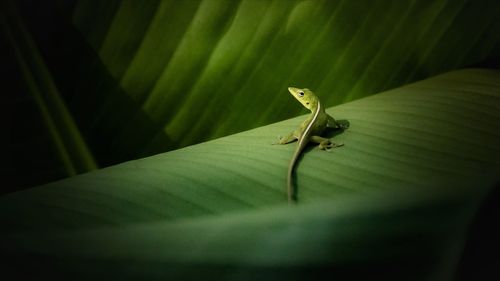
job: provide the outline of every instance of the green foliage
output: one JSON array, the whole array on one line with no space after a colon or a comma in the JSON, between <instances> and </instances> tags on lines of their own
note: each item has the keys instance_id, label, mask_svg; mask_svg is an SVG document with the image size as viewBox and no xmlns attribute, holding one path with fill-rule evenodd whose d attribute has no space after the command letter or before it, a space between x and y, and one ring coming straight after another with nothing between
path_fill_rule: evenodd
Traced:
<instances>
[{"instance_id":1,"label":"green foliage","mask_svg":"<svg viewBox=\"0 0 500 281\"><path fill-rule=\"evenodd\" d=\"M262 125L288 117L300 110L289 99L285 92L288 86L308 87L318 92L329 106L376 93L417 79L500 55L498 47L500 25L496 20L500 5L492 1L259 1L160 1L152 15L150 5L137 7L124 0L116 8L116 13L100 48L96 49L104 63L126 92L137 101L148 116L163 126L163 131L172 142L172 147L180 147ZM102 23L98 20L84 23L76 22L76 26L90 39L101 29ZM82 14L80 5L87 9L88 4L84 1L74 9L76 14ZM148 18L123 16L123 14L151 14ZM142 29L130 35L129 24ZM130 132L122 138L128 138L134 132ZM144 20L150 25L144 29ZM111 20L106 16L104 23Z\"/></svg>"},{"instance_id":2,"label":"green foliage","mask_svg":"<svg viewBox=\"0 0 500 281\"><path fill-rule=\"evenodd\" d=\"M0 197L1 250L9 259L4 272L15 269L20 263L25 272L38 272L63 275L66 279L219 280L309 280L328 273L328 279L363 280L376 276L386 280L452 280L467 233L467 228L482 199L500 179L500 150L498 143L500 128L500 74L498 70L469 69L454 72L328 109L328 113L340 119L348 119L352 127L334 138L346 145L329 152L308 150L298 167L299 206L287 206L285 191L286 170L294 145L270 145L279 134L285 134L299 124L303 116L200 144L103 169L61 181Z\"/></svg>"},{"instance_id":3,"label":"green foliage","mask_svg":"<svg viewBox=\"0 0 500 281\"><path fill-rule=\"evenodd\" d=\"M286 93L287 86L307 87L314 90L328 106L340 104L446 71L500 56L500 24L496 17L500 12L500 3L494 0L382 1L360 0L356 1L244 0L137 1L133 0L93 1L35 1L5 1L14 8L4 9L4 34L21 34L32 39L16 41L17 47L9 43L10 49L30 49L21 58L32 64L34 54L39 54L36 64L45 69L36 79L42 84L52 83L61 97L61 107L68 111L63 120L73 119L81 135L97 163L101 167L174 149L239 132L295 116L302 110ZM55 153L45 157L35 153L27 153L38 159L62 159L54 169L68 171L68 166L86 166L85 162L63 160L54 134L68 139L65 129L57 127L55 132L43 137L52 139ZM30 84L16 60L14 72L21 74L16 84ZM12 162L28 162L30 157L18 160L20 153L14 153ZM16 22L27 26L21 33L16 27ZM43 107L37 103L39 108L32 115L41 114ZM20 164L15 169L28 171Z\"/></svg>"},{"instance_id":4,"label":"green foliage","mask_svg":"<svg viewBox=\"0 0 500 281\"><path fill-rule=\"evenodd\" d=\"M500 73L494 70L472 69L457 71L369 97L375 93L453 69L500 57L500 3L494 0L382 1L219 0L161 1L112 0L108 1L4 1L0 2L1 51L5 56L3 63L4 92L14 101L7 100L1 111L17 122L9 127L2 179L15 186L42 182L173 149L178 150L128 162L0 197L0 251L2 276L38 278L45 275L72 280L119 279L162 280L295 280L318 279L323 274L336 279L363 280L376 276L386 280L453 280L470 224L482 200L499 181ZM302 109L286 92L287 86L310 87L329 107L330 115L350 121L351 127L334 138L346 146L327 152L309 149L297 168L299 206L286 206L285 173L294 145L270 145L277 137L294 129L305 116L267 125L297 115Z\"/></svg>"},{"instance_id":5,"label":"green foliage","mask_svg":"<svg viewBox=\"0 0 500 281\"><path fill-rule=\"evenodd\" d=\"M0 22L6 41L12 48L12 52L19 68L24 83L23 88L29 95L39 109L39 113L54 146L55 153L62 164L65 174L70 176L79 173L89 171L97 168L95 161L80 132L73 118L61 96L56 86L53 78L35 44L32 38L23 23L20 19L14 6L9 3L2 4L5 10L4 13L5 17Z\"/></svg>"}]
</instances>

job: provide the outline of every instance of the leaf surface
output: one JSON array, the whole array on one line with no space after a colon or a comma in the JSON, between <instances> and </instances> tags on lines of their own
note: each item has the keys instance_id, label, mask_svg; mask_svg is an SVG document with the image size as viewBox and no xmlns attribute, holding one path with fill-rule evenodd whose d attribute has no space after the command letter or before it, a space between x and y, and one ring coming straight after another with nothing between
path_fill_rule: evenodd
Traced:
<instances>
[{"instance_id":1,"label":"leaf surface","mask_svg":"<svg viewBox=\"0 0 500 281\"><path fill-rule=\"evenodd\" d=\"M307 151L297 169L299 206L287 206L285 192L285 175L295 145L271 145L277 136L294 129L305 116L299 117L178 150L128 162L64 180L0 197L0 223L6 229L1 233L2 251L11 256L11 263L37 261L41 258L41 272L64 274L75 279L97 278L201 280L247 280L264 276L268 279L301 280L326 274L349 280L377 275L388 280L451 280L460 257L469 224L482 200L500 179L500 150L498 143L500 128L500 74L499 70L467 69L449 73L328 109L328 113L339 119L348 119L352 127L333 138L346 145L329 152L312 149Z\"/></svg>"}]
</instances>

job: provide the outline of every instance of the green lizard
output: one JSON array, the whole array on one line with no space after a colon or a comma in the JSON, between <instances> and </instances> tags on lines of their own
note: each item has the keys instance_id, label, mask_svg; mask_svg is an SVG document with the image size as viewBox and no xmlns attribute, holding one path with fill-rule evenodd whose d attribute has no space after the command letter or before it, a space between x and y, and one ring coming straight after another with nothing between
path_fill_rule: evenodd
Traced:
<instances>
[{"instance_id":1,"label":"green lizard","mask_svg":"<svg viewBox=\"0 0 500 281\"><path fill-rule=\"evenodd\" d=\"M311 111L311 115L307 119L303 121L299 128L292 132L286 137L280 138L277 144L288 144L298 139L298 144L290 162L288 170L287 183L287 195L289 203L295 203L297 200L296 190L294 187L292 176L299 157L306 146L310 142L319 143L318 148L322 150L328 150L335 147L341 146L344 144L336 144L326 138L320 136L327 128L342 129L346 128L347 126L338 122L331 116L326 113L324 108L315 94L310 89L300 89L289 86L288 90L302 105Z\"/></svg>"}]
</instances>

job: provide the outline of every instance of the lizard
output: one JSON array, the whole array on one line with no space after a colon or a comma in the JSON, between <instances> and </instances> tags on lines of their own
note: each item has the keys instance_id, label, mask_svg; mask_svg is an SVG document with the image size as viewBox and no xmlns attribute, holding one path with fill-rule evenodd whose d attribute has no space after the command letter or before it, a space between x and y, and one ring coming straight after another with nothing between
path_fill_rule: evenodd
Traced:
<instances>
[{"instance_id":1,"label":"lizard","mask_svg":"<svg viewBox=\"0 0 500 281\"><path fill-rule=\"evenodd\" d=\"M305 89L301 89L293 87L289 87L288 90L292 96L298 100L304 107L311 111L311 114L301 124L298 128L285 137L279 137L277 144L283 145L293 142L297 139L298 143L289 164L287 178L287 196L289 204L296 203L297 199L296 189L294 187L293 178L293 174L300 156L309 142L318 143L318 149L327 151L335 147L343 146L343 144L336 144L327 138L319 136L328 128L337 129L344 129L348 127L346 125L338 122L331 116L326 113L324 108L319 99L312 91L306 88Z\"/></svg>"}]
</instances>

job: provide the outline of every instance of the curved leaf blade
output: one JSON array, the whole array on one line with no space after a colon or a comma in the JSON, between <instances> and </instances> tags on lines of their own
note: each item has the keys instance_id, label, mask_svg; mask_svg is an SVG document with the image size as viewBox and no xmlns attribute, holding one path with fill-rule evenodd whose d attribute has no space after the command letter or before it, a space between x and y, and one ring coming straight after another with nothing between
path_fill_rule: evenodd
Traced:
<instances>
[{"instance_id":1,"label":"curved leaf blade","mask_svg":"<svg viewBox=\"0 0 500 281\"><path fill-rule=\"evenodd\" d=\"M0 237L2 252L9 256L6 271L32 263L44 274L56 274L73 279L142 279L209 280L215 277L221 280L247 280L260 276L280 280L319 278L324 274L341 279L364 279L375 275L388 280L452 280L469 224L482 199L500 179L500 149L497 144L500 128L500 70L469 69L450 73L329 109L334 116L349 119L351 127L335 138L346 145L329 153L313 150L307 152L298 168L299 204L295 209L287 205L284 192L286 167L294 146L272 146L271 141L278 132L292 130L303 116L205 143L115 166L65 180L0 197L0 222L5 228Z\"/></svg>"}]
</instances>

